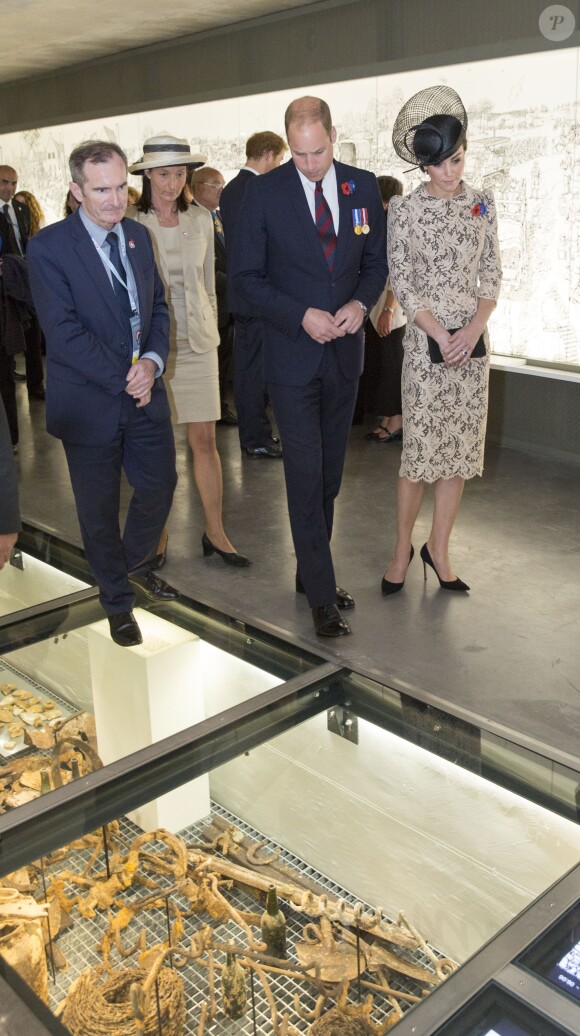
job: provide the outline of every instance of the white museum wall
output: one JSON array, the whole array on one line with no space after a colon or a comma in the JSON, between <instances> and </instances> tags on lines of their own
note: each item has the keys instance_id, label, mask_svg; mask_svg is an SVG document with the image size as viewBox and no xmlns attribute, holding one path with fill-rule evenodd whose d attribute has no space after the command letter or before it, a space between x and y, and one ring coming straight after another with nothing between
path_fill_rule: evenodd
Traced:
<instances>
[{"instance_id":1,"label":"white museum wall","mask_svg":"<svg viewBox=\"0 0 580 1036\"><path fill-rule=\"evenodd\" d=\"M133 161L140 155L144 138L165 131L184 137L229 179L243 163L244 142L253 131L267 128L283 134L283 114L288 102L300 92L322 95L329 101L338 133L335 156L376 172L400 175L408 191L423 179L419 172L404 173L405 167L393 153L390 138L393 121L402 102L414 92L438 82L453 86L462 96L470 117L466 179L474 185L494 190L498 207L504 276L501 300L490 324L492 351L550 362L580 364L580 145L578 124L580 48L570 48L327 84L120 116L105 122L99 119L0 136L0 161L17 167L21 188L31 190L43 204L49 222L61 217L68 183L67 156L82 139L101 138L119 142Z\"/></svg>"}]
</instances>

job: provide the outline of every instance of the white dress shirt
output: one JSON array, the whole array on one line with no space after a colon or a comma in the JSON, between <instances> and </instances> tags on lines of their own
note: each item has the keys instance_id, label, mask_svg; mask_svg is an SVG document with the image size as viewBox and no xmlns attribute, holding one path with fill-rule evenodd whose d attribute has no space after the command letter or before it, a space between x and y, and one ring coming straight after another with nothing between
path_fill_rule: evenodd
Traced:
<instances>
[{"instance_id":1,"label":"white dress shirt","mask_svg":"<svg viewBox=\"0 0 580 1036\"><path fill-rule=\"evenodd\" d=\"M322 189L332 215L335 233L338 235L339 225L339 209L337 179L335 166L333 162L322 180ZM302 183L314 223L315 221L315 195L316 183L308 179L297 169L298 174Z\"/></svg>"}]
</instances>

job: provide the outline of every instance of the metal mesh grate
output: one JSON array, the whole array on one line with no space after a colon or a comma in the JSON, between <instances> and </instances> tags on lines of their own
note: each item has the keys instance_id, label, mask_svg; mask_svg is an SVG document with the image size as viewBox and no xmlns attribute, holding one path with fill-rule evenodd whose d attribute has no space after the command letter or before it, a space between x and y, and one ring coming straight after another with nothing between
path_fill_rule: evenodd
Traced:
<instances>
[{"instance_id":1,"label":"metal mesh grate","mask_svg":"<svg viewBox=\"0 0 580 1036\"><path fill-rule=\"evenodd\" d=\"M56 972L55 981L49 981L50 1001L53 1010L64 997L71 983L87 968L94 968L103 963L99 946L108 926L108 916L99 910L93 919L81 919L75 910L75 925L58 937L57 946L67 959L67 970ZM245 1017L237 1021L228 1020L221 1010L207 1030L213 1036L253 1036L272 1032L271 1012L260 980L256 975L252 982L248 980L248 1011ZM294 1008L294 996L298 993L303 1009L314 1009L316 994L313 990L289 977L268 975L279 1015L289 1010L291 1022L300 1033L307 1033L310 1023L300 1018ZM200 1007L208 998L208 970L189 962L178 971L184 982L187 1011L185 1036L197 1036ZM166 904L162 908L150 909L134 918L122 934L122 945L126 948L135 946L141 933L145 931L148 948L169 938ZM269 848L280 848L280 860L324 887L330 896L340 897L353 906L359 901L346 890L279 845L268 840ZM213 804L210 816L180 832L186 843L200 842L204 828L214 817L221 817L253 839L260 841L263 835L218 805ZM305 916L295 911L286 903L281 903L287 922L288 966L299 964L294 944L301 939ZM75 849L62 861L46 863L46 881L67 869L81 874L91 855L91 848ZM236 888L227 891L228 900L239 910L258 912L262 909L255 898ZM243 943L243 934L233 920L213 926L216 941ZM421 997L421 987L411 979L391 974L392 988ZM207 924L207 916L194 915L185 919L184 945L188 945L192 935ZM401 957L432 971L432 964L421 951L397 951ZM390 1005L375 993L373 1015L374 1022L381 1022L391 1010ZM128 844L142 831L125 818L120 823L121 839ZM121 956L114 948L109 959L114 968L136 966L136 956ZM127 904L140 900L147 892L133 887L121 898ZM188 901L178 896L171 896L176 906L185 912L189 907ZM151 843L146 848L151 852L166 850L166 845ZM351 1002L358 1000L356 980L352 983ZM219 975L215 981L219 1009L220 1004ZM105 867L102 857L93 873ZM401 1001L403 1011L411 1006ZM172 879L166 878L166 886L171 887ZM365 973L363 977L371 980L375 977ZM164 879L160 877L155 880L162 884ZM363 989L363 997L369 993Z\"/></svg>"}]
</instances>

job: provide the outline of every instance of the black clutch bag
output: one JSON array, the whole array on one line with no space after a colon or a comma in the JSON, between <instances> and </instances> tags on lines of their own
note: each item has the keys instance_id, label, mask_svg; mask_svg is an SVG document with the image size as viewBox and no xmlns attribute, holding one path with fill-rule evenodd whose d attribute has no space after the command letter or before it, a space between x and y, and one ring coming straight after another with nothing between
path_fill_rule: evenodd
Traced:
<instances>
[{"instance_id":1,"label":"black clutch bag","mask_svg":"<svg viewBox=\"0 0 580 1036\"><path fill-rule=\"evenodd\" d=\"M432 337L427 336L430 359L432 363L443 363L444 360L437 342ZM486 354L486 348L483 333L479 338L471 354L471 358L483 358ZM458 329L449 329L449 335L455 334Z\"/></svg>"}]
</instances>

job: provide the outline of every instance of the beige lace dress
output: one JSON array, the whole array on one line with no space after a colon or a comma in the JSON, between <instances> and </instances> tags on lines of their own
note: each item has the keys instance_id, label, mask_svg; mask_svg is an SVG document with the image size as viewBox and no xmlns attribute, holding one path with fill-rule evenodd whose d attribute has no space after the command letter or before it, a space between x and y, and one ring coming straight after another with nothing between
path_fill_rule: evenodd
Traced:
<instances>
[{"instance_id":1,"label":"beige lace dress","mask_svg":"<svg viewBox=\"0 0 580 1036\"><path fill-rule=\"evenodd\" d=\"M392 288L407 317L402 378L403 420L403 445L400 475L414 481L433 482L441 478L461 477L465 479L482 474L489 379L489 356L470 360L464 367L452 368L430 362L426 334L413 323L417 310L428 309L447 329L456 329L465 325L475 314L479 297L497 299L501 280L495 204L491 191L477 191L462 182L460 194L449 200L432 197L423 184L408 196L391 198L388 216L388 258Z\"/></svg>"}]
</instances>

